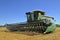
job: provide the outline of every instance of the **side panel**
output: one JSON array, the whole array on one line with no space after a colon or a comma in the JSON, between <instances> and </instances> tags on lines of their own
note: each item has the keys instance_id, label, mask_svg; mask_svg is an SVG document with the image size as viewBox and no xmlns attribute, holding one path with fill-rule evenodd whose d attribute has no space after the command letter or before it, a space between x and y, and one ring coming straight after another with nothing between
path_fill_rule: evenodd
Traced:
<instances>
[{"instance_id":1,"label":"side panel","mask_svg":"<svg viewBox=\"0 0 60 40\"><path fill-rule=\"evenodd\" d=\"M52 23L52 25L48 26L45 32L43 33L53 32L56 28L56 24Z\"/></svg>"}]
</instances>

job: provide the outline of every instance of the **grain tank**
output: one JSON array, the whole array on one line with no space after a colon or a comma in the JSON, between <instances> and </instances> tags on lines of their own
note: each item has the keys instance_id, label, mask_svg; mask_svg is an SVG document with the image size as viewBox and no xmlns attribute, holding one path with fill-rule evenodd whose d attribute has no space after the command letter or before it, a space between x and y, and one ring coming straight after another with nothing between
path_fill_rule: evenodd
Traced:
<instances>
[{"instance_id":1,"label":"grain tank","mask_svg":"<svg viewBox=\"0 0 60 40\"><path fill-rule=\"evenodd\" d=\"M13 31L32 31L44 33L53 32L55 30L56 26L54 23L54 22L51 21L55 19L52 17L47 16L46 17L45 12L38 10L36 10L31 12L26 12L27 20L27 22L18 23L14 24L7 24L6 27L8 30Z\"/></svg>"}]
</instances>

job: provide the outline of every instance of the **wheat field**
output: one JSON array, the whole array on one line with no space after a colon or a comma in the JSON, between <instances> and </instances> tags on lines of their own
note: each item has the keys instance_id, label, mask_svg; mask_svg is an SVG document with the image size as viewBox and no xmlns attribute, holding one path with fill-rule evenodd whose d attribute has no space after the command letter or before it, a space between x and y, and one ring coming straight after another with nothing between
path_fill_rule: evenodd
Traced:
<instances>
[{"instance_id":1,"label":"wheat field","mask_svg":"<svg viewBox=\"0 0 60 40\"><path fill-rule=\"evenodd\" d=\"M60 40L60 28L58 26L56 29L53 33L45 34L38 33L34 32L9 32L5 27L1 27L0 30L0 40Z\"/></svg>"}]
</instances>

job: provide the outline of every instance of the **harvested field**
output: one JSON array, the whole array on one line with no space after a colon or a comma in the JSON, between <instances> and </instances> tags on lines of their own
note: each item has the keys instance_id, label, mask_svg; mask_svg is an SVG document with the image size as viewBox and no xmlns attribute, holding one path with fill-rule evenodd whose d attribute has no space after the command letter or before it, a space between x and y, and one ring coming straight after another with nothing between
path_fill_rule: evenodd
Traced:
<instances>
[{"instance_id":1,"label":"harvested field","mask_svg":"<svg viewBox=\"0 0 60 40\"><path fill-rule=\"evenodd\" d=\"M2 28L1 26L0 31L0 40L60 40L60 27L55 28L57 29L52 33L46 34L37 33L33 32L9 32L6 28Z\"/></svg>"}]
</instances>

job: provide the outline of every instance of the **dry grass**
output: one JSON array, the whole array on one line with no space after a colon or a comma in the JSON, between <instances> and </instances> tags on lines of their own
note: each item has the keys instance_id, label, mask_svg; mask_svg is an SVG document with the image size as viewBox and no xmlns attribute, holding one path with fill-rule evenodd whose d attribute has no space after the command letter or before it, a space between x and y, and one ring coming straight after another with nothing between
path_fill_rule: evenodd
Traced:
<instances>
[{"instance_id":1,"label":"dry grass","mask_svg":"<svg viewBox=\"0 0 60 40\"><path fill-rule=\"evenodd\" d=\"M52 33L48 34L44 34L32 32L10 32L6 30L8 29L4 28L0 28L0 40L60 40L60 28L58 26L55 31Z\"/></svg>"}]
</instances>

